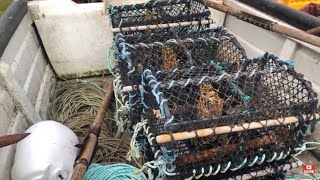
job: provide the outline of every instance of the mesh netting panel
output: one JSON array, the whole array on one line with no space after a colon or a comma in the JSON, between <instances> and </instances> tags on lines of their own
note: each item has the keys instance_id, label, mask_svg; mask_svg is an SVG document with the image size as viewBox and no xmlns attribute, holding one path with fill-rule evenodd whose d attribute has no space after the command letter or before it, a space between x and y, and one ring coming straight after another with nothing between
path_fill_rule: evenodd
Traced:
<instances>
[{"instance_id":1,"label":"mesh netting panel","mask_svg":"<svg viewBox=\"0 0 320 180\"><path fill-rule=\"evenodd\" d=\"M137 4L120 6L110 7L109 11L111 18L113 27L128 27L146 25L152 25L172 23L177 22L177 23L191 21L195 21L208 20L210 15L209 9L204 5L198 1L194 0L181 0L161 1L158 0L154 1L149 1L145 3L141 4ZM189 27L184 28L180 27L180 29L185 29ZM207 25L202 27L208 27Z\"/></svg>"},{"instance_id":2,"label":"mesh netting panel","mask_svg":"<svg viewBox=\"0 0 320 180\"><path fill-rule=\"evenodd\" d=\"M124 110L120 116L128 116L129 121L134 125L134 137L131 143L133 150L139 148L146 163L144 166L151 168L151 174L160 177L173 176L177 179L193 178L212 179L246 179L250 178L261 179L280 179L286 170L290 169L293 162L291 156L302 143L302 139L308 130L311 119L316 111L317 95L311 88L311 83L303 79L302 75L296 73L289 62L282 61L273 55L267 54L257 59L247 59L245 52L234 36L223 27L209 28L210 18L210 10L198 0L153 0L146 3L120 6L110 6L109 11L114 32L121 32L115 34L114 43L115 56L117 60L116 71L116 95Z\"/></svg>"},{"instance_id":3,"label":"mesh netting panel","mask_svg":"<svg viewBox=\"0 0 320 180\"><path fill-rule=\"evenodd\" d=\"M184 68L194 66L209 65L211 60L215 60L227 63L236 62L239 64L240 60L246 58L245 52L233 35L229 33L226 29L222 27L212 29L208 29L201 31L191 31L178 34L174 32L153 33L140 35L126 36L119 34L116 36L115 41L118 48L118 52L115 56L119 57L118 66L123 79L123 83L127 85L131 83L135 84L139 84L140 80L136 78L147 68L153 71L171 71L177 68ZM130 77L134 77L135 81L133 83Z\"/></svg>"},{"instance_id":4,"label":"mesh netting panel","mask_svg":"<svg viewBox=\"0 0 320 180\"><path fill-rule=\"evenodd\" d=\"M149 33L137 35L126 35L118 34L115 39L119 51L115 54L118 58L118 69L121 76L121 83L125 86L139 85L141 82L141 73L147 68L148 68L154 71L161 71L168 72L178 68L188 68L194 66L207 66L214 61L219 61L227 63L234 67L229 67L229 70L236 71L240 66L240 60L246 58L245 52L232 34L230 34L225 28L219 27L212 29L208 29L201 31L194 31L182 32L178 35L174 32ZM128 101L131 109L129 114L131 121L135 122L139 119L142 110L140 91L137 87L127 95L126 101Z\"/></svg>"},{"instance_id":5,"label":"mesh netting panel","mask_svg":"<svg viewBox=\"0 0 320 180\"><path fill-rule=\"evenodd\" d=\"M142 79L143 89L141 93L144 109L144 118L148 121L145 135L151 149L143 151L147 160L165 159L166 165L157 173L164 174L176 173L187 177L192 175L193 169L197 175L206 168L220 169L216 174L223 173L228 170L235 171L242 169L256 166L260 167L264 163L268 164L274 161L285 160L301 142L309 124L308 119L316 112L317 96L311 88L311 83L303 79L301 75L295 72L290 63L278 60L275 56L268 54L260 58L249 60L241 60L225 61L217 58L213 50L205 49L205 58L194 59L197 63L207 65L172 71L160 71L144 70ZM200 51L207 46L203 46Z\"/></svg>"}]
</instances>

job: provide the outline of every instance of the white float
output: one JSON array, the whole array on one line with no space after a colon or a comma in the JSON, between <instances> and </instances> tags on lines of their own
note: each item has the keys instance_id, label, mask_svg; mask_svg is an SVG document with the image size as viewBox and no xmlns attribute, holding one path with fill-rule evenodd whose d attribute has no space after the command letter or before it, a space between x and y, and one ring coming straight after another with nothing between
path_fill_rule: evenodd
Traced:
<instances>
[{"instance_id":1,"label":"white float","mask_svg":"<svg viewBox=\"0 0 320 180\"><path fill-rule=\"evenodd\" d=\"M67 127L55 121L42 121L30 127L26 132L31 133L29 136L17 144L17 148L15 156L14 165L12 171L12 180L62 180L69 179L77 153L77 148L74 146L79 143L77 136Z\"/></svg>"}]
</instances>

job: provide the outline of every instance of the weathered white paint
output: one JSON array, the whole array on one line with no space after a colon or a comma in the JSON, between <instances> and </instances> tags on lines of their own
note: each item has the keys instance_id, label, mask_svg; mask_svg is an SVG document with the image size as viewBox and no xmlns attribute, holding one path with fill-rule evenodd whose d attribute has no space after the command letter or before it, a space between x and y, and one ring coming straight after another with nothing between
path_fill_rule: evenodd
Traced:
<instances>
[{"instance_id":1,"label":"weathered white paint","mask_svg":"<svg viewBox=\"0 0 320 180\"><path fill-rule=\"evenodd\" d=\"M36 35L35 31L31 25L33 23L30 14L26 14L14 34L1 57L0 66L0 135L18 133L22 133L33 122L41 121L43 119L47 117L46 112L47 107L49 106L48 91L54 81L54 74L47 62L44 50L40 46L39 40ZM13 158L14 157L15 145L14 145L3 148L0 149L0 179L9 180L10 176Z\"/></svg>"},{"instance_id":2,"label":"weathered white paint","mask_svg":"<svg viewBox=\"0 0 320 180\"><path fill-rule=\"evenodd\" d=\"M237 19L233 16L227 15L226 18L225 22L225 26L232 32L247 43L252 45L252 46L262 50L263 51L272 53L277 54L279 55L283 46L284 42L286 38L279 34L262 29L256 26L242 21ZM250 57L256 57L256 53L254 55ZM245 27L247 28L242 28Z\"/></svg>"},{"instance_id":3,"label":"weathered white paint","mask_svg":"<svg viewBox=\"0 0 320 180\"><path fill-rule=\"evenodd\" d=\"M27 34L23 42L18 46L15 48L20 48L16 50L16 55L10 64L10 68L14 75L19 85L21 86L25 83L27 76L21 76L21 74L27 75L26 74L28 73L34 59L40 46L34 31L32 28Z\"/></svg>"},{"instance_id":4,"label":"weathered white paint","mask_svg":"<svg viewBox=\"0 0 320 180\"><path fill-rule=\"evenodd\" d=\"M318 85L320 85L320 53L318 52L316 52L306 47L302 46L300 46L296 51L294 55L290 58L294 60L296 69L299 72L305 75L305 77L314 83ZM320 95L320 91L318 94Z\"/></svg>"},{"instance_id":5,"label":"weathered white paint","mask_svg":"<svg viewBox=\"0 0 320 180\"><path fill-rule=\"evenodd\" d=\"M35 112L34 108L23 90L19 85L9 68L9 65L2 62L0 62L0 83L12 98L17 110L21 111L21 112L25 117L30 125L37 122L41 121L39 114Z\"/></svg>"},{"instance_id":6,"label":"weathered white paint","mask_svg":"<svg viewBox=\"0 0 320 180\"><path fill-rule=\"evenodd\" d=\"M35 111L38 112L42 119L48 119L47 112L47 110L50 104L49 98L49 94L50 90L53 86L55 82L55 76L53 71L49 64L47 65L42 79L39 91L37 98L35 107Z\"/></svg>"},{"instance_id":7,"label":"weathered white paint","mask_svg":"<svg viewBox=\"0 0 320 180\"><path fill-rule=\"evenodd\" d=\"M107 49L111 47L113 36L110 29L111 29L110 22L107 14L106 16L103 3L89 4L87 6L71 3L65 6L63 2L60 8L46 7L50 5L58 6L56 1L42 1L44 2L29 3L29 7L39 6L41 10L37 11L32 11L33 17L38 17L35 22L43 43L53 68L58 76L65 78L73 78L94 75L98 75L94 72L102 71L106 69L106 55Z\"/></svg>"},{"instance_id":8,"label":"weathered white paint","mask_svg":"<svg viewBox=\"0 0 320 180\"><path fill-rule=\"evenodd\" d=\"M23 89L26 94L31 102L31 103L33 106L35 105L38 94L41 84L44 73L46 66L47 65L43 54L43 50L40 48L39 48L31 66L29 70L27 78L25 83L23 87Z\"/></svg>"},{"instance_id":9,"label":"weathered white paint","mask_svg":"<svg viewBox=\"0 0 320 180\"><path fill-rule=\"evenodd\" d=\"M296 42L290 39L286 39L284 43L280 53L279 56L280 58L285 59L283 58L293 57L296 51L297 51L298 45Z\"/></svg>"},{"instance_id":10,"label":"weathered white paint","mask_svg":"<svg viewBox=\"0 0 320 180\"><path fill-rule=\"evenodd\" d=\"M0 164L0 168L1 180L10 180L11 178L11 169L13 165L14 156L16 145L12 145L0 149L0 160L1 158ZM8 132L6 133L10 134L14 134L24 132L28 127L28 123L27 125L26 120L24 117L21 113L18 113L14 119L12 121Z\"/></svg>"},{"instance_id":11,"label":"weathered white paint","mask_svg":"<svg viewBox=\"0 0 320 180\"><path fill-rule=\"evenodd\" d=\"M15 115L15 107L13 103L12 99L8 93L3 86L0 85L0 123L0 135L4 135L7 134L11 121L12 117L13 119Z\"/></svg>"}]
</instances>

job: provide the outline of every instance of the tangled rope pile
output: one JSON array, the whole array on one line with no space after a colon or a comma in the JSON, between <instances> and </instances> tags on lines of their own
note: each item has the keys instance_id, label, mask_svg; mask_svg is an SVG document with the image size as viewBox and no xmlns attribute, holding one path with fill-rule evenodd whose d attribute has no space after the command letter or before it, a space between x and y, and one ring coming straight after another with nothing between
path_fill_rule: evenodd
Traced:
<instances>
[{"instance_id":1,"label":"tangled rope pile","mask_svg":"<svg viewBox=\"0 0 320 180\"><path fill-rule=\"evenodd\" d=\"M103 81L98 81L73 80L69 81L65 81L57 82L51 90L50 95L51 106L49 108L48 114L49 118L57 121L65 125L75 132L75 133L81 141L85 137L90 126L96 114L105 93L101 86L106 83ZM105 123L103 124L99 139L99 142L96 154L93 160L93 162L104 164L111 162L126 162L126 155L130 148L128 141L124 133L120 139L114 137L115 123L113 119L113 112L107 108L106 113ZM111 107L112 111L115 107Z\"/></svg>"},{"instance_id":2,"label":"tangled rope pile","mask_svg":"<svg viewBox=\"0 0 320 180\"><path fill-rule=\"evenodd\" d=\"M142 173L138 174L137 175L138 169L133 166L126 164L116 164L104 165L106 166L95 164L91 164L84 178L86 180L101 180L103 179L108 180L106 179L115 180L137 180L135 179L143 180L147 180L146 176Z\"/></svg>"}]
</instances>

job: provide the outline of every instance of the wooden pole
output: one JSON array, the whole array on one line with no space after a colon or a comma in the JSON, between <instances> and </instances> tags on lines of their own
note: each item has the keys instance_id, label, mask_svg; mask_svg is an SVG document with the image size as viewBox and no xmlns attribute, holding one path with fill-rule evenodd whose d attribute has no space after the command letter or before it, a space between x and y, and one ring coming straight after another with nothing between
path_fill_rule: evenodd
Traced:
<instances>
[{"instance_id":1,"label":"wooden pole","mask_svg":"<svg viewBox=\"0 0 320 180\"><path fill-rule=\"evenodd\" d=\"M206 137L212 135L226 134L227 133L245 131L243 130L261 129L259 128L269 127L289 124L296 123L300 120L297 117L293 116L289 117L276 119L272 119L255 122L247 123L245 123L241 125L236 125L232 127L228 126L223 126L210 128L200 129L192 131L179 132L171 134L164 134L156 136L156 142L160 144L167 143L173 141L192 139L198 137ZM319 119L320 115L317 113L314 118L315 119ZM306 114L302 117L306 118Z\"/></svg>"},{"instance_id":2,"label":"wooden pole","mask_svg":"<svg viewBox=\"0 0 320 180\"><path fill-rule=\"evenodd\" d=\"M29 135L31 134L29 133L24 133L22 134L14 134L10 135L0 136L0 148L10 145L14 144L20 141Z\"/></svg>"},{"instance_id":3,"label":"wooden pole","mask_svg":"<svg viewBox=\"0 0 320 180\"><path fill-rule=\"evenodd\" d=\"M177 23L161 24L154 25L136 26L128 27L114 28L112 29L112 33L126 32L133 31L142 31L151 29L155 29L159 28L162 29L167 28L182 27L194 25L199 25L199 22L201 25L205 25L214 23L214 21L212 20L201 20L203 21L198 22L200 21L182 22Z\"/></svg>"},{"instance_id":4,"label":"wooden pole","mask_svg":"<svg viewBox=\"0 0 320 180\"><path fill-rule=\"evenodd\" d=\"M214 2L214 0L203 0L204 4L210 7L230 15L234 16L239 19L252 24L270 31L278 32L279 33L299 40L304 42L309 43L318 47L320 47L320 38L316 36L307 33L301 30L294 29L281 25L276 22L271 21L251 14L232 8L218 3Z\"/></svg>"},{"instance_id":5,"label":"wooden pole","mask_svg":"<svg viewBox=\"0 0 320 180\"><path fill-rule=\"evenodd\" d=\"M101 104L97 112L97 114L89 130L87 138L84 141L84 147L81 152L78 159L75 164L74 166L73 173L71 179L74 180L82 180L90 162L91 161L94 150L97 144L102 125L104 121L106 110L108 107L110 103L113 96L113 87L110 83L107 87L105 96L101 103Z\"/></svg>"},{"instance_id":6,"label":"wooden pole","mask_svg":"<svg viewBox=\"0 0 320 180\"><path fill-rule=\"evenodd\" d=\"M320 26L316 27L307 31L306 32L310 34L316 35L320 35Z\"/></svg>"}]
</instances>

